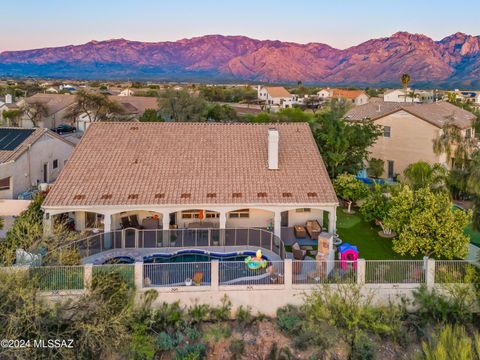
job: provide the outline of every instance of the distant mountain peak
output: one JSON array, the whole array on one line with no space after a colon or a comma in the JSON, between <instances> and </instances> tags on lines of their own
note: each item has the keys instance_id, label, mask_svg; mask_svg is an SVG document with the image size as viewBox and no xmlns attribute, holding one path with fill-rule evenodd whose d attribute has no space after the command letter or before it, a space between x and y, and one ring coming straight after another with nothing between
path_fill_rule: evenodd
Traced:
<instances>
[{"instance_id":1,"label":"distant mountain peak","mask_svg":"<svg viewBox=\"0 0 480 360\"><path fill-rule=\"evenodd\" d=\"M425 35L400 31L389 37L370 40L344 50L337 49L322 43L301 44L276 40L259 40L240 35L228 36L214 34L167 42L148 42L132 41L121 38L100 41L94 40L82 45L19 51L0 52L0 76L25 76L112 79L172 80L241 81L288 83L295 83L299 80L306 84L371 85L377 84L398 86L400 75L406 71L410 74L414 85L425 85L469 87L480 87L480 37L457 32L437 42Z\"/></svg>"}]
</instances>

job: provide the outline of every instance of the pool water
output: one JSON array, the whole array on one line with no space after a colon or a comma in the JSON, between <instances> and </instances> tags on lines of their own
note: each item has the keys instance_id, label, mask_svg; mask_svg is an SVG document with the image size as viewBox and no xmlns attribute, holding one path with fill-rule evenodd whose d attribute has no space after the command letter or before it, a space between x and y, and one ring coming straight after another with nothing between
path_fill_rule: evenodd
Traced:
<instances>
[{"instance_id":1,"label":"pool water","mask_svg":"<svg viewBox=\"0 0 480 360\"><path fill-rule=\"evenodd\" d=\"M212 260L227 261L244 261L249 255L220 256L216 255L206 254L177 254L172 256L154 255L144 257L144 263L178 263L201 262L211 262Z\"/></svg>"}]
</instances>

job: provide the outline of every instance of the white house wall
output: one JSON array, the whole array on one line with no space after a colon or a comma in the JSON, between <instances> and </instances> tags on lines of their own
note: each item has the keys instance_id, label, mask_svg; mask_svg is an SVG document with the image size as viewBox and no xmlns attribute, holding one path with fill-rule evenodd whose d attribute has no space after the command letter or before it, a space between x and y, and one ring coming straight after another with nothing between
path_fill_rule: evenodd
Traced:
<instances>
[{"instance_id":1,"label":"white house wall","mask_svg":"<svg viewBox=\"0 0 480 360\"><path fill-rule=\"evenodd\" d=\"M297 225L305 225L306 221L311 220L318 220L321 225L323 226L323 211L318 209L310 209L310 211L308 212L298 212L295 210L289 210L288 213L288 226L291 227Z\"/></svg>"}]
</instances>

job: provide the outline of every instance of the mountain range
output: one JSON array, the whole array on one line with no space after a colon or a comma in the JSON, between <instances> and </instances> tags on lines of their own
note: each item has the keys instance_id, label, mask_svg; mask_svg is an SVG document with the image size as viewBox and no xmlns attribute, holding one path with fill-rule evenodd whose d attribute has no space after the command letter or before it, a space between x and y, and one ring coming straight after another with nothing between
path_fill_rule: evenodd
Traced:
<instances>
[{"instance_id":1,"label":"mountain range","mask_svg":"<svg viewBox=\"0 0 480 360\"><path fill-rule=\"evenodd\" d=\"M101 41L91 41L85 44L20 51L7 51L0 53L0 75L19 77L31 76L52 78L158 80L201 81L235 81L281 83L295 83L300 80L305 84L358 85L362 86L383 85L399 85L399 79L402 73L410 73L413 85L424 86L480 88L480 36L457 33L436 41L424 35L399 32L389 37L372 39L347 49L337 49L322 43L301 44L289 42L253 39L243 36L210 35L170 42L143 42L120 39Z\"/></svg>"}]
</instances>

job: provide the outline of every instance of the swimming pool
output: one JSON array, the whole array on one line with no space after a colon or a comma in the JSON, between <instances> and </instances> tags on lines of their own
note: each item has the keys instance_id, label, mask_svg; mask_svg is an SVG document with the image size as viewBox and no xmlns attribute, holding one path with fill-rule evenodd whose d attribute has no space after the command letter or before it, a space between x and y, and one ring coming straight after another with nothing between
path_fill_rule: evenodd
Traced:
<instances>
[{"instance_id":1,"label":"swimming pool","mask_svg":"<svg viewBox=\"0 0 480 360\"><path fill-rule=\"evenodd\" d=\"M204 250L190 249L183 250L180 250L173 253L158 253L142 257L145 264L160 263L184 263L211 262L212 260L238 262L242 262L249 256L253 257L256 256L256 252L250 251L243 251L224 253L212 252ZM136 260L132 257L128 256L116 256L105 261L104 264L133 264ZM267 256L262 256L263 259L268 260Z\"/></svg>"}]
</instances>

